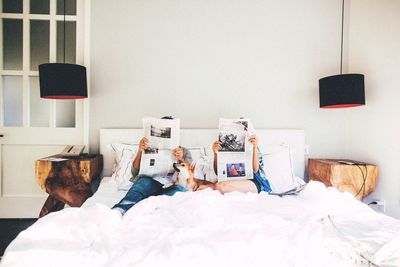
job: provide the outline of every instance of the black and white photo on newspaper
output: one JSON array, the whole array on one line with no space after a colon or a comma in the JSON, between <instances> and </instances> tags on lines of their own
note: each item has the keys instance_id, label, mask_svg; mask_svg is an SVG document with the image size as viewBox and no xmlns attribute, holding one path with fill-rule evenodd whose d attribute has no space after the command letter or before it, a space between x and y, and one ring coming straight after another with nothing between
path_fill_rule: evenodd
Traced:
<instances>
[{"instance_id":1,"label":"black and white photo on newspaper","mask_svg":"<svg viewBox=\"0 0 400 267\"><path fill-rule=\"evenodd\" d=\"M253 169L252 160L253 150L251 145L248 140L249 138L254 132L250 119L231 119L221 118L219 121L219 134L218 139L222 145L218 153L218 181L238 180L247 179L253 179Z\"/></svg>"},{"instance_id":2,"label":"black and white photo on newspaper","mask_svg":"<svg viewBox=\"0 0 400 267\"><path fill-rule=\"evenodd\" d=\"M150 148L165 149L169 149L171 150L179 146L180 124L180 119L161 119L148 117L144 117L143 120L144 136L148 139Z\"/></svg>"},{"instance_id":3,"label":"black and white photo on newspaper","mask_svg":"<svg viewBox=\"0 0 400 267\"><path fill-rule=\"evenodd\" d=\"M180 128L180 119L162 119L146 117L143 120L144 136L149 140L149 146L142 154L139 174L154 177L163 177L172 176L174 172L173 164L176 160L172 154L173 149L179 146Z\"/></svg>"},{"instance_id":4,"label":"black and white photo on newspaper","mask_svg":"<svg viewBox=\"0 0 400 267\"><path fill-rule=\"evenodd\" d=\"M246 132L244 131L220 131L219 134L219 140L221 143L221 148L218 152L245 152L246 138Z\"/></svg>"}]
</instances>

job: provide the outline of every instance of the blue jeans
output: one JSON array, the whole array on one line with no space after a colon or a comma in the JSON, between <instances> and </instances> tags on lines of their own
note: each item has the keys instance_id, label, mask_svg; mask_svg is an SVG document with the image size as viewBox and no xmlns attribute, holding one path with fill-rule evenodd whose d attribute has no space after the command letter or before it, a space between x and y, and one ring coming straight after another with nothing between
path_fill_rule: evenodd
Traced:
<instances>
[{"instance_id":1,"label":"blue jeans","mask_svg":"<svg viewBox=\"0 0 400 267\"><path fill-rule=\"evenodd\" d=\"M254 173L253 174L253 179L252 179L255 183L259 192L262 191L271 192L272 190L270 184L268 180L265 176L263 169L262 170L260 165L260 168L258 172ZM255 182L256 180L257 182L257 183ZM264 175L261 174L263 173Z\"/></svg>"},{"instance_id":2,"label":"blue jeans","mask_svg":"<svg viewBox=\"0 0 400 267\"><path fill-rule=\"evenodd\" d=\"M120 202L113 206L113 209L116 208L120 210L123 214L138 202L151 196L162 195L166 195L171 196L178 192L182 192L187 191L185 188L179 185L174 185L167 188L163 188L163 184L162 184L150 177L142 175L136 181L131 187L125 196L125 197L120 200Z\"/></svg>"}]
</instances>

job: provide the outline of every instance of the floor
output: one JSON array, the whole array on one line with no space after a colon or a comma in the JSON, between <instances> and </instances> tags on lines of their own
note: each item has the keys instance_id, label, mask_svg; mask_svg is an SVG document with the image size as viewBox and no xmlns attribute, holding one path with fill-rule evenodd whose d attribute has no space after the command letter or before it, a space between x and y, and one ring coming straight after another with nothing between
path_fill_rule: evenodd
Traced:
<instances>
[{"instance_id":1,"label":"floor","mask_svg":"<svg viewBox=\"0 0 400 267\"><path fill-rule=\"evenodd\" d=\"M3 255L6 248L9 244L19 233L27 228L34 223L37 219L0 219L0 260Z\"/></svg>"}]
</instances>

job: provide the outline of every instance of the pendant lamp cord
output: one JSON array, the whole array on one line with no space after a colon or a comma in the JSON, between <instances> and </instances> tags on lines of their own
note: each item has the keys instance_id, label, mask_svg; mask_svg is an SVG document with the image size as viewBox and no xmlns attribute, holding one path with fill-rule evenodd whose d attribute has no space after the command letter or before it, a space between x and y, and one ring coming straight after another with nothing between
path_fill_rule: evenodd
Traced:
<instances>
[{"instance_id":1,"label":"pendant lamp cord","mask_svg":"<svg viewBox=\"0 0 400 267\"><path fill-rule=\"evenodd\" d=\"M66 35L66 0L63 1L64 8L64 12L63 16L64 14L63 29L63 63L65 64L66 45L65 43Z\"/></svg>"},{"instance_id":2,"label":"pendant lamp cord","mask_svg":"<svg viewBox=\"0 0 400 267\"><path fill-rule=\"evenodd\" d=\"M340 73L342 76L343 59L343 39L344 23L344 0L342 0L342 15L341 20L342 18L341 25L341 49L340 66Z\"/></svg>"}]
</instances>

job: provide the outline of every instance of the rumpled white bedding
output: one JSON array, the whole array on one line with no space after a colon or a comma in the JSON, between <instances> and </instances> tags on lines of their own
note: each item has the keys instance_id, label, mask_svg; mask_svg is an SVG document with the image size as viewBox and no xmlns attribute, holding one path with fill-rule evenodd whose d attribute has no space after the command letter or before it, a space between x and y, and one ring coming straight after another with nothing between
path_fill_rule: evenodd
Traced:
<instances>
[{"instance_id":1,"label":"rumpled white bedding","mask_svg":"<svg viewBox=\"0 0 400 267\"><path fill-rule=\"evenodd\" d=\"M320 182L310 182L298 196L291 196L282 198L264 193L258 194L247 194L233 193L222 195L215 191L209 190L186 193L178 193L172 197L164 196L151 197L137 204L121 219L117 212L102 204L97 204L84 208L69 208L46 216L18 236L7 249L0 266L188 266L192 267L199 266L319 266L369 266L368 261L379 266L400 266L400 221L377 213L355 199L349 193L339 193L336 189L330 188L326 189Z\"/></svg>"}]
</instances>

